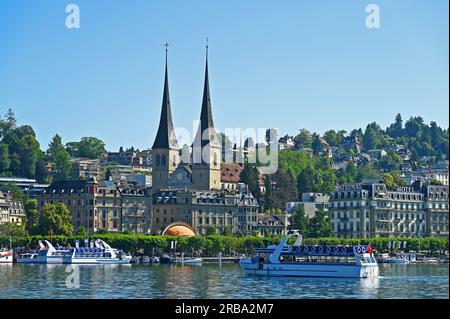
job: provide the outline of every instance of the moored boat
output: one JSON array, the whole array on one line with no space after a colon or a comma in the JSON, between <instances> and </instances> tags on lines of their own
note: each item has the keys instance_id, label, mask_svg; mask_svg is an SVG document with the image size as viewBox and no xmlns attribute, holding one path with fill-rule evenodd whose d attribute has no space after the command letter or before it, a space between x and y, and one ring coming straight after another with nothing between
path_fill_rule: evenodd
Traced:
<instances>
[{"instance_id":1,"label":"moored boat","mask_svg":"<svg viewBox=\"0 0 450 319\"><path fill-rule=\"evenodd\" d=\"M131 255L127 254L120 250L113 248L103 240L99 239L93 241L90 248L89 247L79 248L78 245L78 240L76 244L76 248L70 248L69 255L65 258L64 263L75 264L130 264L132 257Z\"/></svg>"},{"instance_id":2,"label":"moored boat","mask_svg":"<svg viewBox=\"0 0 450 319\"><path fill-rule=\"evenodd\" d=\"M400 254L396 254L395 256L391 256L388 261L389 263L394 264L409 264L411 263L404 255Z\"/></svg>"},{"instance_id":3,"label":"moored boat","mask_svg":"<svg viewBox=\"0 0 450 319\"><path fill-rule=\"evenodd\" d=\"M48 241L44 239L45 245L40 241L38 243L40 248L36 257L35 260L36 263L57 264L62 264L67 256L69 252L69 248L60 247L56 248Z\"/></svg>"},{"instance_id":4,"label":"moored boat","mask_svg":"<svg viewBox=\"0 0 450 319\"><path fill-rule=\"evenodd\" d=\"M23 253L25 254L20 254L18 258L17 259L17 263L38 263L37 260L38 254L34 253Z\"/></svg>"},{"instance_id":5,"label":"moored boat","mask_svg":"<svg viewBox=\"0 0 450 319\"><path fill-rule=\"evenodd\" d=\"M9 249L10 250L6 250L0 250L0 264L11 264L13 263L13 259L14 255L13 256L13 251Z\"/></svg>"},{"instance_id":6,"label":"moored boat","mask_svg":"<svg viewBox=\"0 0 450 319\"><path fill-rule=\"evenodd\" d=\"M202 258L194 258L186 257L188 258L178 259L175 261L180 264L191 265L197 265L202 264L203 261Z\"/></svg>"},{"instance_id":7,"label":"moored boat","mask_svg":"<svg viewBox=\"0 0 450 319\"><path fill-rule=\"evenodd\" d=\"M366 246L357 245L359 246L307 245L301 245L302 237L297 230L293 230L277 245L270 245L264 249L258 249L256 256L249 258L243 258L239 261L241 266L248 274L268 276L289 276L312 277L330 277L359 278L378 277L378 265L372 253L372 245ZM297 238L293 245L288 245L287 242L292 236Z\"/></svg>"}]
</instances>

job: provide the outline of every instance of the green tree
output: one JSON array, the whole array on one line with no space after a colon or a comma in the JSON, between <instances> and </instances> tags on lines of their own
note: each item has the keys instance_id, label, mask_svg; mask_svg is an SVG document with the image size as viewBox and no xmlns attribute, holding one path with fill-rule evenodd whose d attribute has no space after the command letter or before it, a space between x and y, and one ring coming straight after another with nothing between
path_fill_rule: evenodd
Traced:
<instances>
[{"instance_id":1,"label":"green tree","mask_svg":"<svg viewBox=\"0 0 450 319\"><path fill-rule=\"evenodd\" d=\"M46 168L47 163L46 156L44 152L40 150L39 150L37 155L36 171L35 176L36 174L36 179L38 183L51 183L51 180L49 174L47 166Z\"/></svg>"},{"instance_id":2,"label":"green tree","mask_svg":"<svg viewBox=\"0 0 450 319\"><path fill-rule=\"evenodd\" d=\"M392 176L397 187L398 186L407 186L406 182L401 176L401 175L400 171L396 170L397 171L391 171L390 173Z\"/></svg>"},{"instance_id":3,"label":"green tree","mask_svg":"<svg viewBox=\"0 0 450 319\"><path fill-rule=\"evenodd\" d=\"M312 133L305 129L301 129L299 133L294 137L294 141L296 149L303 148L311 148L312 144Z\"/></svg>"},{"instance_id":4,"label":"green tree","mask_svg":"<svg viewBox=\"0 0 450 319\"><path fill-rule=\"evenodd\" d=\"M208 226L206 229L206 235L216 235L216 228L213 226Z\"/></svg>"},{"instance_id":5,"label":"green tree","mask_svg":"<svg viewBox=\"0 0 450 319\"><path fill-rule=\"evenodd\" d=\"M294 181L291 175L280 169L276 173L272 175L273 185L272 189L273 193L272 200L273 206L274 208L285 209L285 203L291 201L295 201L297 197L295 187Z\"/></svg>"},{"instance_id":6,"label":"green tree","mask_svg":"<svg viewBox=\"0 0 450 319\"><path fill-rule=\"evenodd\" d=\"M333 233L333 231L329 217L326 212L322 209L315 213L315 216L310 219L309 222L310 228L309 237L315 238L326 237L331 237Z\"/></svg>"},{"instance_id":7,"label":"green tree","mask_svg":"<svg viewBox=\"0 0 450 319\"><path fill-rule=\"evenodd\" d=\"M106 153L106 150L105 145L103 141L95 137L83 137L78 144L78 151L77 156L82 157L86 157L92 159L98 159L102 154Z\"/></svg>"},{"instance_id":8,"label":"green tree","mask_svg":"<svg viewBox=\"0 0 450 319\"><path fill-rule=\"evenodd\" d=\"M381 133L378 125L374 122L374 123L369 124L366 129L363 137L363 141L364 149L366 150L375 149L379 147L381 143Z\"/></svg>"},{"instance_id":9,"label":"green tree","mask_svg":"<svg viewBox=\"0 0 450 319\"><path fill-rule=\"evenodd\" d=\"M411 117L405 124L405 131L408 137L412 137L417 139L420 140L421 138L422 132L424 125L423 119L420 117Z\"/></svg>"},{"instance_id":10,"label":"green tree","mask_svg":"<svg viewBox=\"0 0 450 319\"><path fill-rule=\"evenodd\" d=\"M273 196L272 183L272 179L271 175L265 175L264 186L265 186L264 201L264 209L268 209L273 208Z\"/></svg>"},{"instance_id":11,"label":"green tree","mask_svg":"<svg viewBox=\"0 0 450 319\"><path fill-rule=\"evenodd\" d=\"M306 167L300 174L298 178L298 197L300 198L302 193L313 192L315 189L313 177L314 173L313 169L310 167Z\"/></svg>"},{"instance_id":12,"label":"green tree","mask_svg":"<svg viewBox=\"0 0 450 319\"><path fill-rule=\"evenodd\" d=\"M16 128L17 123L17 119L12 109L10 107L5 115L5 119L0 118L0 140L1 140L6 136L14 129Z\"/></svg>"},{"instance_id":13,"label":"green tree","mask_svg":"<svg viewBox=\"0 0 450 319\"><path fill-rule=\"evenodd\" d=\"M321 140L320 135L316 133L313 133L312 136L312 141L311 146L313 150L314 155L318 156L322 151L323 153L323 148Z\"/></svg>"},{"instance_id":14,"label":"green tree","mask_svg":"<svg viewBox=\"0 0 450 319\"><path fill-rule=\"evenodd\" d=\"M386 131L387 134L392 137L399 137L403 135L403 123L402 118L400 113L399 113L396 115L395 122L388 127Z\"/></svg>"},{"instance_id":15,"label":"green tree","mask_svg":"<svg viewBox=\"0 0 450 319\"><path fill-rule=\"evenodd\" d=\"M391 189L395 188L396 184L394 179L392 175L389 173L385 173L383 176L384 183L385 183L387 188L390 189Z\"/></svg>"},{"instance_id":16,"label":"green tree","mask_svg":"<svg viewBox=\"0 0 450 319\"><path fill-rule=\"evenodd\" d=\"M6 194L6 193L10 193L13 198L17 200L21 200L23 201L25 197L24 193L21 188L16 185L16 184L9 182L7 183L1 183L0 186L0 191Z\"/></svg>"},{"instance_id":17,"label":"green tree","mask_svg":"<svg viewBox=\"0 0 450 319\"><path fill-rule=\"evenodd\" d=\"M342 136L334 130L329 130L325 132L323 136L324 139L330 146L335 147L339 146L342 142L345 136L345 133ZM344 131L343 131L342 132L346 132Z\"/></svg>"},{"instance_id":18,"label":"green tree","mask_svg":"<svg viewBox=\"0 0 450 319\"><path fill-rule=\"evenodd\" d=\"M244 168L240 176L240 181L245 184L248 185L249 190L254 197L259 201L260 201L261 194L260 190L259 181L259 172L255 164L251 164L247 162L244 164Z\"/></svg>"},{"instance_id":19,"label":"green tree","mask_svg":"<svg viewBox=\"0 0 450 319\"><path fill-rule=\"evenodd\" d=\"M4 144L0 144L0 174L4 174L8 172L9 170L10 165L11 161L10 162L9 154L8 145Z\"/></svg>"},{"instance_id":20,"label":"green tree","mask_svg":"<svg viewBox=\"0 0 450 319\"><path fill-rule=\"evenodd\" d=\"M6 223L0 224L0 235L6 236L17 237L22 237L26 235L25 229L23 225L19 225L15 223L7 222Z\"/></svg>"},{"instance_id":21,"label":"green tree","mask_svg":"<svg viewBox=\"0 0 450 319\"><path fill-rule=\"evenodd\" d=\"M431 185L444 185L442 182L435 178L433 178L430 182Z\"/></svg>"},{"instance_id":22,"label":"green tree","mask_svg":"<svg viewBox=\"0 0 450 319\"><path fill-rule=\"evenodd\" d=\"M47 203L41 211L39 218L39 223L40 233L43 234L63 235L70 236L73 232L72 217L71 213L68 209L64 204L49 204Z\"/></svg>"},{"instance_id":23,"label":"green tree","mask_svg":"<svg viewBox=\"0 0 450 319\"><path fill-rule=\"evenodd\" d=\"M26 199L24 203L24 209L26 216L25 230L30 234L35 235L39 234L40 233L39 224L39 217L40 215L38 203L37 199L31 198L30 199Z\"/></svg>"},{"instance_id":24,"label":"green tree","mask_svg":"<svg viewBox=\"0 0 450 319\"><path fill-rule=\"evenodd\" d=\"M65 147L67 151L70 155L72 157L78 157L79 151L79 142L69 142L65 144Z\"/></svg>"},{"instance_id":25,"label":"green tree","mask_svg":"<svg viewBox=\"0 0 450 319\"><path fill-rule=\"evenodd\" d=\"M309 237L309 232L310 228L309 221L308 217L306 215L303 207L299 207L297 210L292 213L291 218L291 224L290 228L293 229L299 230L300 233L305 237Z\"/></svg>"},{"instance_id":26,"label":"green tree","mask_svg":"<svg viewBox=\"0 0 450 319\"><path fill-rule=\"evenodd\" d=\"M75 231L74 236L81 239L84 239L88 237L88 233L85 227L83 226L81 226Z\"/></svg>"},{"instance_id":27,"label":"green tree","mask_svg":"<svg viewBox=\"0 0 450 319\"><path fill-rule=\"evenodd\" d=\"M54 163L56 172L53 178L57 181L69 179L71 175L71 171L72 165L71 166L70 156L68 152L64 147L61 137L57 133L52 139L50 143L47 151L47 155L50 162Z\"/></svg>"},{"instance_id":28,"label":"green tree","mask_svg":"<svg viewBox=\"0 0 450 319\"><path fill-rule=\"evenodd\" d=\"M232 236L232 228L230 227L224 227L223 234L225 236Z\"/></svg>"}]
</instances>

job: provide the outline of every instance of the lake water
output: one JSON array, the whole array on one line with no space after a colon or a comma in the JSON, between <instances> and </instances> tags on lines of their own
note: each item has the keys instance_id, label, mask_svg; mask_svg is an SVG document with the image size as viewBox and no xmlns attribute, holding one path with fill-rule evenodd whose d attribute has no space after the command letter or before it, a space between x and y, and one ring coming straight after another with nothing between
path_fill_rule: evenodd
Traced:
<instances>
[{"instance_id":1,"label":"lake water","mask_svg":"<svg viewBox=\"0 0 450 319\"><path fill-rule=\"evenodd\" d=\"M208 264L187 266L173 265L80 265L74 270L70 270L71 265L4 265L0 266L0 298L36 298L40 299L55 298L78 298L82 299L101 298L181 298L189 299L196 298L287 298L300 299L323 298L353 298L374 299L413 298L449 298L449 264L420 264L400 265L380 264L380 277L376 279L360 279L255 277L244 273L237 264ZM76 280L70 281L79 273L79 287L67 288L66 280L71 286L76 285Z\"/></svg>"}]
</instances>

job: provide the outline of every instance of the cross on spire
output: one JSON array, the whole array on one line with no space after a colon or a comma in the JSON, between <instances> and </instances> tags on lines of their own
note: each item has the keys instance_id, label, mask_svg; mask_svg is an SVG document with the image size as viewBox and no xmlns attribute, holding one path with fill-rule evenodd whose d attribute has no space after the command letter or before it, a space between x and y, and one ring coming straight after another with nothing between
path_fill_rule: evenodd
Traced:
<instances>
[{"instance_id":1,"label":"cross on spire","mask_svg":"<svg viewBox=\"0 0 450 319\"><path fill-rule=\"evenodd\" d=\"M164 46L165 46L166 61L167 61L168 49L169 43L166 42Z\"/></svg>"}]
</instances>

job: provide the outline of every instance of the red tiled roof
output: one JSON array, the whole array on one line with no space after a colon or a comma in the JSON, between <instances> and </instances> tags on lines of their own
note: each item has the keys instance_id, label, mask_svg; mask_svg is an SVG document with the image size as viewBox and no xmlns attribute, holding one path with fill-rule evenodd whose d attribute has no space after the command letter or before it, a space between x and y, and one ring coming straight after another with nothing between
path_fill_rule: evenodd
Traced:
<instances>
[{"instance_id":1,"label":"red tiled roof","mask_svg":"<svg viewBox=\"0 0 450 319\"><path fill-rule=\"evenodd\" d=\"M221 164L221 181L223 182L234 183L238 183L240 180L240 175L243 169L242 166L236 163L229 163L227 164Z\"/></svg>"}]
</instances>

